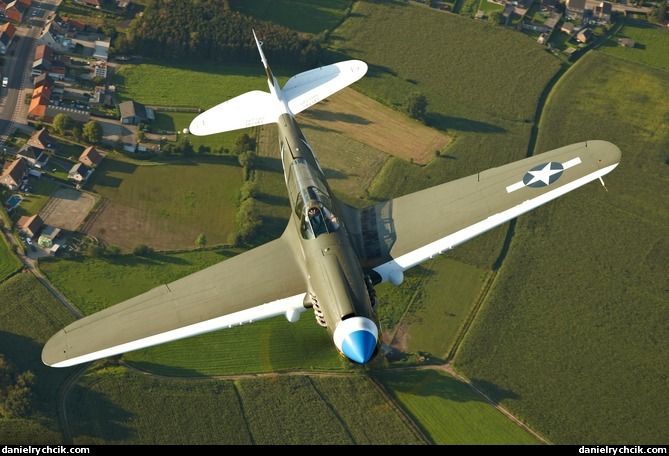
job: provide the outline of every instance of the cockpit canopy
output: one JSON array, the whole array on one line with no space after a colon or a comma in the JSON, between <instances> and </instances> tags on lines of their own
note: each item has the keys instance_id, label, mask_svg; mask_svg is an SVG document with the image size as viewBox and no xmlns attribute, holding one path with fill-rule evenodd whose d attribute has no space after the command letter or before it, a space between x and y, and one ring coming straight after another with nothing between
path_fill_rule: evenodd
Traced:
<instances>
[{"instance_id":1,"label":"cockpit canopy","mask_svg":"<svg viewBox=\"0 0 669 456\"><path fill-rule=\"evenodd\" d=\"M312 204L306 212L303 218L303 227L302 234L304 238L309 239L317 238L321 234L331 233L335 231L339 228L339 223L337 218L326 206L311 203Z\"/></svg>"},{"instance_id":2,"label":"cockpit canopy","mask_svg":"<svg viewBox=\"0 0 669 456\"><path fill-rule=\"evenodd\" d=\"M308 239L316 238L322 234L331 233L339 229L339 222L332 209L332 201L327 187L316 170L312 169L305 159L297 159L291 164L288 182L289 192L294 202L294 209L298 217L302 222L301 231L303 238Z\"/></svg>"}]
</instances>

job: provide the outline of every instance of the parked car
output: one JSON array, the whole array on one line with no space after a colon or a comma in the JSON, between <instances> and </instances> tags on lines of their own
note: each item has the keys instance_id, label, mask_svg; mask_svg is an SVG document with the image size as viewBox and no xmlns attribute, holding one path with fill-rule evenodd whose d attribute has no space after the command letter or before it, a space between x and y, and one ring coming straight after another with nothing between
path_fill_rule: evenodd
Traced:
<instances>
[{"instance_id":1,"label":"parked car","mask_svg":"<svg viewBox=\"0 0 669 456\"><path fill-rule=\"evenodd\" d=\"M28 245L32 245L32 240L29 236L28 238L27 236L26 241Z\"/></svg>"},{"instance_id":2,"label":"parked car","mask_svg":"<svg viewBox=\"0 0 669 456\"><path fill-rule=\"evenodd\" d=\"M34 252L36 252L36 249L35 245L31 244L30 245L30 249Z\"/></svg>"}]
</instances>

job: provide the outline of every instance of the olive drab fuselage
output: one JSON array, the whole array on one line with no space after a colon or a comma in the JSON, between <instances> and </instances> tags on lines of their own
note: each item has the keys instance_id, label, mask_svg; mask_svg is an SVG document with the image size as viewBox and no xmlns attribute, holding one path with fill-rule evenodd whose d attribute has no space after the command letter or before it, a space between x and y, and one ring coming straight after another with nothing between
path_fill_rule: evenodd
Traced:
<instances>
[{"instance_id":1,"label":"olive drab fuselage","mask_svg":"<svg viewBox=\"0 0 669 456\"><path fill-rule=\"evenodd\" d=\"M322 170L302 132L291 116L283 114L278 123L282 163L292 211L291 220L300 235L299 252L305 265L308 283L305 306L313 307L317 322L332 334L341 321L354 316L362 316L370 319L379 327L375 306L376 302L371 282L362 269L356 252L350 241L345 224L341 218L337 200L333 197Z\"/></svg>"}]
</instances>

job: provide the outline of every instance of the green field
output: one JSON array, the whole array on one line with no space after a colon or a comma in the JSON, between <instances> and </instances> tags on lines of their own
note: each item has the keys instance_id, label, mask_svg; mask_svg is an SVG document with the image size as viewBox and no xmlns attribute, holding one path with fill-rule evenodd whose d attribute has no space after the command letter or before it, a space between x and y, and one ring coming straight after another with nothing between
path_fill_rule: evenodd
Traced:
<instances>
[{"instance_id":1,"label":"green field","mask_svg":"<svg viewBox=\"0 0 669 456\"><path fill-rule=\"evenodd\" d=\"M67 410L76 445L104 444L215 444L220 445L257 444L261 445L282 444L316 445L331 444L426 444L406 421L391 400L383 395L368 377L360 376L274 376L267 378L242 378L235 380L196 380L168 379L137 374L125 369L109 369L99 372L91 371L69 395Z\"/></svg>"},{"instance_id":2,"label":"green field","mask_svg":"<svg viewBox=\"0 0 669 456\"><path fill-rule=\"evenodd\" d=\"M3 238L0 242L0 283L7 278L19 270L22 266L21 262L16 256L4 236L0 236Z\"/></svg>"},{"instance_id":3,"label":"green field","mask_svg":"<svg viewBox=\"0 0 669 456\"><path fill-rule=\"evenodd\" d=\"M406 93L418 90L428 94L430 123L456 138L444 155L424 166L365 152L354 183L345 178L351 158L345 139L310 132L316 154L325 149L326 170L347 202L356 203L403 194L572 142L598 138L615 142L624 153L620 166L605 178L608 191L593 183L519 219L506 256L503 249L508 223L458 248L444 258L412 270L401 287L379 286L383 327L390 333L403 324L409 328L408 359L401 363L376 362L362 369L353 369L337 355L327 334L307 311L296 325L281 317L126 354L122 359L134 367L164 375L188 377L245 374L237 379L173 379L140 374L102 362L68 392L66 409L75 443L280 444L413 444L535 444L540 442L486 402L464 383L436 370L405 370L419 351L438 356L448 351L493 264L504 258L491 289L452 363L457 372L552 444L666 444L667 402L667 259L669 255L667 147L669 143L669 54L661 52L667 31L626 25L622 32L645 46L630 50L607 45L579 60L551 91L535 133L532 124L545 87L560 68L559 61L517 32L402 2L355 2L352 15L332 34L338 56L367 60L371 70L354 88L399 109ZM41 347L49 336L74 318L28 274L18 274L0 283L0 347L24 369L35 369L40 379L36 420L0 420L0 442L35 443L35 434L46 443L60 443L63 435L56 413L57 391L76 369L48 369L38 360ZM238 251L208 248L201 251L40 263L41 267L60 291L88 313L221 260ZM266 90L260 69L181 66L173 70L164 65L122 67L118 83L123 96L149 104L197 106L205 88L207 107L250 89ZM261 158L256 175L261 193L258 198L264 231L257 242L275 237L284 228L288 209L279 160L270 154ZM109 197L128 202L143 198L108 183ZM164 202L185 221L178 189ZM321 3L329 24L346 2ZM271 14L271 2L249 2L249 13ZM191 115L179 113L162 120L181 128ZM171 181L147 174L142 181L160 183L161 192ZM323 437L314 422L329 426L333 432ZM131 181L134 172L114 176L119 182ZM373 380L378 379L391 398L381 394ZM297 370L309 370L309 376L292 375Z\"/></svg>"},{"instance_id":4,"label":"green field","mask_svg":"<svg viewBox=\"0 0 669 456\"><path fill-rule=\"evenodd\" d=\"M321 0L317 2L306 0L230 0L233 9L260 20L264 20L279 24L298 32L308 33L316 35L321 33L325 30L332 30L344 19L345 11L355 2L351 0Z\"/></svg>"},{"instance_id":5,"label":"green field","mask_svg":"<svg viewBox=\"0 0 669 456\"><path fill-rule=\"evenodd\" d=\"M503 445L507 444L520 445L542 443L531 434L486 402L467 385L443 372L436 370L418 370L399 373L392 371L382 372L378 376L385 386L403 405L411 417L422 426L425 433L436 445Z\"/></svg>"},{"instance_id":6,"label":"green field","mask_svg":"<svg viewBox=\"0 0 669 456\"><path fill-rule=\"evenodd\" d=\"M59 418L57 412L58 391L72 371L50 368L41 363L41 351L43 345L56 331L75 320L74 316L43 287L31 273L22 273L0 282L0 342L1 352L9 362L13 364L19 372L32 371L36 377L36 382L33 388L32 415L29 419L0 419L0 441L4 444L54 444L63 443Z\"/></svg>"},{"instance_id":7,"label":"green field","mask_svg":"<svg viewBox=\"0 0 669 456\"><path fill-rule=\"evenodd\" d=\"M669 47L669 33L647 23L641 22L627 21L624 26L618 33L607 40L604 45L598 48L601 51L623 59L648 65L652 67L666 71L669 71L669 58L667 58L667 50ZM635 48L628 48L621 46L617 40L621 38L628 38L635 41Z\"/></svg>"},{"instance_id":8,"label":"green field","mask_svg":"<svg viewBox=\"0 0 669 456\"><path fill-rule=\"evenodd\" d=\"M232 244L237 227L235 220L240 187L243 177L236 156L220 157L194 157L190 159L174 159L158 165L154 163L148 166L109 158L103 161L89 183L89 187L95 192L119 205L137 210L148 221L143 224L145 230L155 230L155 226L170 225L166 230L176 230L182 228L186 232L196 226L206 234L208 245ZM148 236L159 239L172 233L151 231ZM197 229L188 245L194 245ZM183 185L174 185L175 182L183 182Z\"/></svg>"},{"instance_id":9,"label":"green field","mask_svg":"<svg viewBox=\"0 0 669 456\"><path fill-rule=\"evenodd\" d=\"M144 104L151 105L208 109L234 96L253 90L268 90L265 75L261 64L245 66L213 64L204 62L197 64L190 64L171 61L158 63L148 63L121 65L114 75L114 81L122 101L133 99ZM290 72L289 68L282 70L278 67L276 76L278 77L286 71Z\"/></svg>"},{"instance_id":10,"label":"green field","mask_svg":"<svg viewBox=\"0 0 669 456\"><path fill-rule=\"evenodd\" d=\"M667 195L666 145L669 141L666 114L669 103L669 74L597 52L582 58L559 84L542 118L539 143L549 146L593 138L610 140L622 149L622 162L605 180L609 192L595 185L575 191L546 208L521 218L511 249L490 296L456 359L456 367L471 378L486 379L485 391L555 444L571 444L579 442L666 444L667 403L665 394L669 351L667 344L667 259L669 255L669 213L661 195ZM504 398L503 391L513 391L516 397Z\"/></svg>"}]
</instances>

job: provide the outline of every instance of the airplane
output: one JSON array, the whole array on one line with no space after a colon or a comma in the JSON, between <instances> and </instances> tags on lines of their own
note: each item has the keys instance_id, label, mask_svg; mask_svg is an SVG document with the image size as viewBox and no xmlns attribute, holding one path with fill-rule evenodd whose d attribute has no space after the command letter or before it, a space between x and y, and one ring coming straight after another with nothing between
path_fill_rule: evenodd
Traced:
<instances>
[{"instance_id":1,"label":"airplane","mask_svg":"<svg viewBox=\"0 0 669 456\"><path fill-rule=\"evenodd\" d=\"M289 223L280 237L207 268L80 319L56 333L43 347L42 362L51 367L71 366L183 338L283 315L290 322L296 322L302 313L312 308L317 323L327 330L337 351L353 364L367 364L379 354L382 343L375 286L381 283L402 284L404 272L481 234L588 183L610 173L620 162L621 152L616 145L599 139L579 142L364 208L351 207L336 198L312 149L296 122L295 115L359 80L368 70L366 62L351 59L293 75L282 88L273 74L254 29L253 35L267 78L269 92L255 90L230 99L198 115L189 126L190 133L202 136L267 124L276 123L286 188L291 207Z\"/></svg>"}]
</instances>

